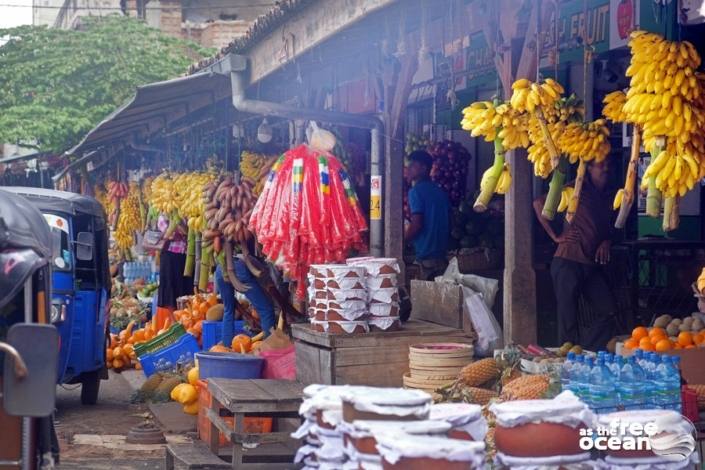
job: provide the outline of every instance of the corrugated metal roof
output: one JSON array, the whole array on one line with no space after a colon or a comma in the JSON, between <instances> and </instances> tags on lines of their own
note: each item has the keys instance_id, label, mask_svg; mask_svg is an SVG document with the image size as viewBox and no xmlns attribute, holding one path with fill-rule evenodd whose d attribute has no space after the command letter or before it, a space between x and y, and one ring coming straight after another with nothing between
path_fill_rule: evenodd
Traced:
<instances>
[{"instance_id":1,"label":"corrugated metal roof","mask_svg":"<svg viewBox=\"0 0 705 470\"><path fill-rule=\"evenodd\" d=\"M93 128L77 145L64 154L69 155L80 155L86 150L98 148L119 138L126 138L132 135L141 137L150 136L159 131L167 128L169 124L193 112L214 104L231 94L229 77L208 72L196 74L138 87L135 96Z\"/></svg>"}]
</instances>

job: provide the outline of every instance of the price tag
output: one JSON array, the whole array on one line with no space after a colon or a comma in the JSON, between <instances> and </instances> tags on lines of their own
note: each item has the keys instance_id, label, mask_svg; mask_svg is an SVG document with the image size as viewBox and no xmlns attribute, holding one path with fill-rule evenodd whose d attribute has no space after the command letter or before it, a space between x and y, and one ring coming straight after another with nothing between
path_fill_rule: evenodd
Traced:
<instances>
[{"instance_id":1,"label":"price tag","mask_svg":"<svg viewBox=\"0 0 705 470\"><path fill-rule=\"evenodd\" d=\"M382 220L382 175L372 175L371 178L370 205L370 220Z\"/></svg>"}]
</instances>

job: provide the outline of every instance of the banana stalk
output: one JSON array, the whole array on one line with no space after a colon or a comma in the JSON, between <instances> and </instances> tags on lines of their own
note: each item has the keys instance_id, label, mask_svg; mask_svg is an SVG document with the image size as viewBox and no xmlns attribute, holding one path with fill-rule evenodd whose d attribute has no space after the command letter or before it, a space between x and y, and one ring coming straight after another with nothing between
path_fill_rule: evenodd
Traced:
<instances>
[{"instance_id":1,"label":"banana stalk","mask_svg":"<svg viewBox=\"0 0 705 470\"><path fill-rule=\"evenodd\" d=\"M188 229L187 246L187 253L185 266L184 271L184 277L191 277L194 275L195 261L196 239L196 231L190 228Z\"/></svg>"},{"instance_id":2,"label":"banana stalk","mask_svg":"<svg viewBox=\"0 0 705 470\"><path fill-rule=\"evenodd\" d=\"M677 229L679 225L680 220L679 213L679 205L680 197L677 196L673 197L669 197L665 198L664 203L664 210L662 228L664 232L669 232Z\"/></svg>"},{"instance_id":3,"label":"banana stalk","mask_svg":"<svg viewBox=\"0 0 705 470\"><path fill-rule=\"evenodd\" d=\"M548 125L546 120L541 109L536 109L536 116L539 122L540 127L546 141L546 148L551 158L552 167L553 169L557 168L560 163L561 156L558 150L551 134L548 128Z\"/></svg>"},{"instance_id":4,"label":"banana stalk","mask_svg":"<svg viewBox=\"0 0 705 470\"><path fill-rule=\"evenodd\" d=\"M211 261L212 256L213 252L213 248L212 244L206 243L202 243L200 269L199 273L198 288L199 291L203 292L207 290L209 275L210 275Z\"/></svg>"},{"instance_id":5,"label":"banana stalk","mask_svg":"<svg viewBox=\"0 0 705 470\"><path fill-rule=\"evenodd\" d=\"M482 178L487 178L481 186L481 191L476 200L473 207L474 211L480 213L486 211L489 203L496 189L498 182L503 170L505 162L505 152L501 138L496 137L494 141L494 162L489 173Z\"/></svg>"},{"instance_id":6,"label":"banana stalk","mask_svg":"<svg viewBox=\"0 0 705 470\"><path fill-rule=\"evenodd\" d=\"M542 212L543 217L548 220L554 220L558 206L560 203L562 193L565 183L568 165L568 162L566 158L561 158L557 167L553 171L552 177L549 186L549 190Z\"/></svg>"},{"instance_id":7,"label":"banana stalk","mask_svg":"<svg viewBox=\"0 0 705 470\"><path fill-rule=\"evenodd\" d=\"M586 165L583 159L580 159L575 184L574 190L569 203L566 216L567 223L572 223L578 208L580 195L582 188L584 180L586 169Z\"/></svg>"},{"instance_id":8,"label":"banana stalk","mask_svg":"<svg viewBox=\"0 0 705 470\"><path fill-rule=\"evenodd\" d=\"M625 181L623 196L617 219L615 223L615 228L620 229L624 228L635 199L635 192L638 161L640 152L641 140L641 130L639 125L635 125L633 133L632 144L629 164Z\"/></svg>"},{"instance_id":9,"label":"banana stalk","mask_svg":"<svg viewBox=\"0 0 705 470\"><path fill-rule=\"evenodd\" d=\"M195 241L195 270L193 278L194 292L196 295L198 292L198 287L200 280L201 263L202 247L202 242L201 235L197 233Z\"/></svg>"},{"instance_id":10,"label":"banana stalk","mask_svg":"<svg viewBox=\"0 0 705 470\"><path fill-rule=\"evenodd\" d=\"M661 211L662 199L662 193L656 186L656 175L652 175L648 180L648 184L646 204L646 214L651 217L659 217ZM665 139L661 138L651 153L652 160L656 158L661 152L665 146Z\"/></svg>"}]
</instances>

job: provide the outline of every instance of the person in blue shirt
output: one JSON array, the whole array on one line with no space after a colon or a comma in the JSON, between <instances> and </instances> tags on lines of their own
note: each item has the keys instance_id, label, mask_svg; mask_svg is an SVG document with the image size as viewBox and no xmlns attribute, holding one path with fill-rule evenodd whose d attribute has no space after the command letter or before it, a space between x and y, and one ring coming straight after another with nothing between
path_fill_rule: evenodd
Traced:
<instances>
[{"instance_id":1,"label":"person in blue shirt","mask_svg":"<svg viewBox=\"0 0 705 470\"><path fill-rule=\"evenodd\" d=\"M448 196L438 185L431 181L430 174L433 162L432 158L426 151L416 151L410 154L407 174L413 185L408 195L408 201L412 219L405 229L405 238L407 242L413 242L415 251L416 263L420 269L420 279L425 280L431 280L435 277L442 274L447 266L447 256L449 237L450 202Z\"/></svg>"}]
</instances>

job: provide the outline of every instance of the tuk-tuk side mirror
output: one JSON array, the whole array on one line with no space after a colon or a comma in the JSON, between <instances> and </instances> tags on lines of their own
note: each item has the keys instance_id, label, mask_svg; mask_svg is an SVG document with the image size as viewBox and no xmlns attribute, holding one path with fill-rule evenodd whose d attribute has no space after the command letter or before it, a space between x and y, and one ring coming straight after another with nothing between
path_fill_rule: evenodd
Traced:
<instances>
[{"instance_id":1,"label":"tuk-tuk side mirror","mask_svg":"<svg viewBox=\"0 0 705 470\"><path fill-rule=\"evenodd\" d=\"M87 232L80 232L77 234L76 247L76 256L78 260L83 261L89 261L93 259L94 237L93 233Z\"/></svg>"},{"instance_id":2,"label":"tuk-tuk side mirror","mask_svg":"<svg viewBox=\"0 0 705 470\"><path fill-rule=\"evenodd\" d=\"M12 416L35 417L44 417L52 414L55 407L57 370L59 351L59 339L58 330L52 325L20 323L12 326L7 333L7 343L13 348L3 348L4 355L3 374L3 406L7 414ZM16 355L20 355L21 361L16 361Z\"/></svg>"}]
</instances>

